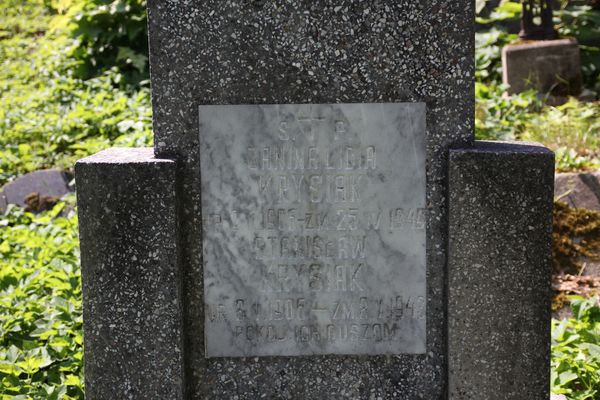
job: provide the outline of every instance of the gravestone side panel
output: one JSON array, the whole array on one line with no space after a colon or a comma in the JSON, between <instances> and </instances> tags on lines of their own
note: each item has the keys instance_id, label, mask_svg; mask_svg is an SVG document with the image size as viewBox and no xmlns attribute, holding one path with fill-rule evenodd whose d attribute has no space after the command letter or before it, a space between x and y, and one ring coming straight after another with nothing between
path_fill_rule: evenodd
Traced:
<instances>
[{"instance_id":1,"label":"gravestone side panel","mask_svg":"<svg viewBox=\"0 0 600 400\"><path fill-rule=\"evenodd\" d=\"M179 162L180 192L186 194L182 199L181 242L184 276L186 343L186 370L190 396L196 399L239 397L325 398L340 397L357 398L370 396L437 399L443 397L446 389L445 330L446 194L445 183L448 148L452 145L468 145L472 140L474 104L473 95L473 2L469 0L446 2L430 0L417 2L407 0L325 5L321 2L291 1L287 2L199 1L149 0L150 59L153 91L153 117L156 155L176 158ZM426 354L383 356L344 356L221 358L206 358L205 341L204 277L202 252L201 176L199 106L225 104L295 104L376 103L381 102L426 103L426 205L427 209L426 244Z\"/></svg>"},{"instance_id":2,"label":"gravestone side panel","mask_svg":"<svg viewBox=\"0 0 600 400\"><path fill-rule=\"evenodd\" d=\"M182 315L180 297L180 275L177 268L177 225L175 167L174 161L154 159L152 148L140 149L110 149L79 161L76 165L77 191L81 248L84 324L86 399L183 399L184 388L183 371Z\"/></svg>"},{"instance_id":3,"label":"gravestone side panel","mask_svg":"<svg viewBox=\"0 0 600 400\"><path fill-rule=\"evenodd\" d=\"M206 356L269 356L335 354L424 354L426 349L425 317L426 277L425 254L425 105L421 103L239 106L200 106L205 309Z\"/></svg>"},{"instance_id":4,"label":"gravestone side panel","mask_svg":"<svg viewBox=\"0 0 600 400\"><path fill-rule=\"evenodd\" d=\"M554 161L553 153L540 145L523 143L476 142L474 148L450 150L449 188L450 208L449 214L448 313L449 388L450 398L454 400L481 399L498 400L549 399L550 359L551 246L552 224Z\"/></svg>"}]
</instances>

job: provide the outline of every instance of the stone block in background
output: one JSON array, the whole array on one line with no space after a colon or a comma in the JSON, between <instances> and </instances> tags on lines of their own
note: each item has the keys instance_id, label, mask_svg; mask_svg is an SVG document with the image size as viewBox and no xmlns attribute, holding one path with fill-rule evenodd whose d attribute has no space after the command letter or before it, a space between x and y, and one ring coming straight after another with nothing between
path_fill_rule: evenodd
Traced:
<instances>
[{"instance_id":1,"label":"stone block in background","mask_svg":"<svg viewBox=\"0 0 600 400\"><path fill-rule=\"evenodd\" d=\"M5 185L0 192L0 213L4 212L8 204L14 204L23 207L30 207L32 212L44 209L44 203L54 202L74 190L70 185L72 178L68 173L58 169L50 169L48 170L40 170L26 174Z\"/></svg>"},{"instance_id":2,"label":"stone block in background","mask_svg":"<svg viewBox=\"0 0 600 400\"><path fill-rule=\"evenodd\" d=\"M580 60L580 51L576 39L559 39L544 41L526 41L508 45L503 48L502 53L503 83L510 86L508 90L509 94L519 93L529 89L534 89L543 94L550 94L557 96L578 95L582 88L582 78Z\"/></svg>"},{"instance_id":3,"label":"stone block in background","mask_svg":"<svg viewBox=\"0 0 600 400\"><path fill-rule=\"evenodd\" d=\"M81 160L76 164L77 192L81 249L86 387L86 399L183 399L184 386L183 369L182 312L180 285L181 276L178 268L176 186L175 161L154 158L152 148L135 149L110 149Z\"/></svg>"},{"instance_id":4,"label":"stone block in background","mask_svg":"<svg viewBox=\"0 0 600 400\"><path fill-rule=\"evenodd\" d=\"M450 150L449 185L448 342L449 377L449 393L451 399L521 400L549 398L550 356L551 249L554 161L553 153L540 145L529 143L509 143L480 141L471 148Z\"/></svg>"},{"instance_id":5,"label":"stone block in background","mask_svg":"<svg viewBox=\"0 0 600 400\"><path fill-rule=\"evenodd\" d=\"M584 208L600 212L600 171L595 171L591 172L559 173L555 175L555 185L554 196L561 201L566 202L569 206L577 208Z\"/></svg>"}]
</instances>

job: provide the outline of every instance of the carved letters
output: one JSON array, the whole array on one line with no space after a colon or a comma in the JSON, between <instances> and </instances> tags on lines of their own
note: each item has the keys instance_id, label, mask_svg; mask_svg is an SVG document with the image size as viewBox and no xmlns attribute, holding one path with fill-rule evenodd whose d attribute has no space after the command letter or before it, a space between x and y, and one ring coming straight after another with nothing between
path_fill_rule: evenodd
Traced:
<instances>
[{"instance_id":1,"label":"carved letters","mask_svg":"<svg viewBox=\"0 0 600 400\"><path fill-rule=\"evenodd\" d=\"M212 251L205 253L206 277L205 315L208 353L212 355L276 355L423 352L426 305L424 277L424 242L427 214L423 201L414 201L410 195L379 193L389 185L403 186L407 190L424 190L424 171L405 173L397 168L406 163L409 170L424 166L424 146L418 149L415 135L423 134L424 125L412 126L397 134L390 130L383 139L377 132L369 132L369 124L379 126L379 120L356 122L356 116L346 110L361 105L297 106L297 112L288 109L271 114L271 106L262 106L263 119L260 125L250 127L247 133L232 134L231 150L217 141L224 136L228 140L230 132L215 132L210 153L203 153L203 157L213 157L203 168L216 173L218 160L215 154L236 154L234 179L240 179L236 186L229 187L227 181L215 182L216 193L209 203L203 200L203 230ZM239 197L239 201L220 201L230 192ZM227 167L219 166L218 175L227 174ZM398 151L385 146L412 146ZM382 343L381 350L372 350L377 343ZM416 159L399 160L405 154ZM404 105L409 116L412 105ZM230 348L214 344L226 342ZM419 107L418 118L425 118ZM223 292L221 286L233 288Z\"/></svg>"}]
</instances>

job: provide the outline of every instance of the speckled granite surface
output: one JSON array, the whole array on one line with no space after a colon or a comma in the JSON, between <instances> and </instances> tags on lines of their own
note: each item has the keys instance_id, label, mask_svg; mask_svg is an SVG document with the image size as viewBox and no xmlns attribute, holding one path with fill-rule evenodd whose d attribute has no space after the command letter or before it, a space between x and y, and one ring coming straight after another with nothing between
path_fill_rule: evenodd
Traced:
<instances>
[{"instance_id":1,"label":"speckled granite surface","mask_svg":"<svg viewBox=\"0 0 600 400\"><path fill-rule=\"evenodd\" d=\"M449 217L448 308L449 328L448 347L450 400L505 400L548 399L550 395L550 347L551 255L554 157L552 152L542 146L530 143L505 143L478 141L473 148L450 150L449 187L450 208Z\"/></svg>"},{"instance_id":2,"label":"speckled granite surface","mask_svg":"<svg viewBox=\"0 0 600 400\"><path fill-rule=\"evenodd\" d=\"M447 152L450 145L468 145L473 139L473 2L469 0L344 1L334 4L318 1L282 1L150 0L148 4L155 141L155 153L161 157L172 157L178 161L179 190L182 195L180 219L181 256L184 286L185 362L188 399L357 399L443 399L446 394L445 332L446 328L445 284L447 199L445 195ZM198 106L205 104L260 104L337 103L341 102L425 102L427 115L427 205L429 212L427 231L427 349L426 355L368 356L273 357L238 359L204 357L203 279L201 234Z\"/></svg>"},{"instance_id":3,"label":"speckled granite surface","mask_svg":"<svg viewBox=\"0 0 600 400\"><path fill-rule=\"evenodd\" d=\"M83 292L86 400L123 399L183 399L184 388L180 276L177 272L177 228L175 166L173 161L155 159L151 148L131 149L112 148L78 161L76 171L82 270L82 288Z\"/></svg>"}]
</instances>

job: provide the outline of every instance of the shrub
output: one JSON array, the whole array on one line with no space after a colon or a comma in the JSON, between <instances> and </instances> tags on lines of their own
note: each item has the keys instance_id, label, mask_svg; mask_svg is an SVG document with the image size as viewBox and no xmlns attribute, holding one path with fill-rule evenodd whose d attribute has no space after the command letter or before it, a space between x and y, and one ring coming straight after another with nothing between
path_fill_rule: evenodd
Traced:
<instances>
[{"instance_id":1,"label":"shrub","mask_svg":"<svg viewBox=\"0 0 600 400\"><path fill-rule=\"evenodd\" d=\"M95 76L115 67L130 81L137 82L148 78L148 52L146 7L145 0L78 0L82 3L72 8L71 13L73 24L72 34L80 43L72 54L77 59L83 61L77 70L78 76L85 79Z\"/></svg>"}]
</instances>

